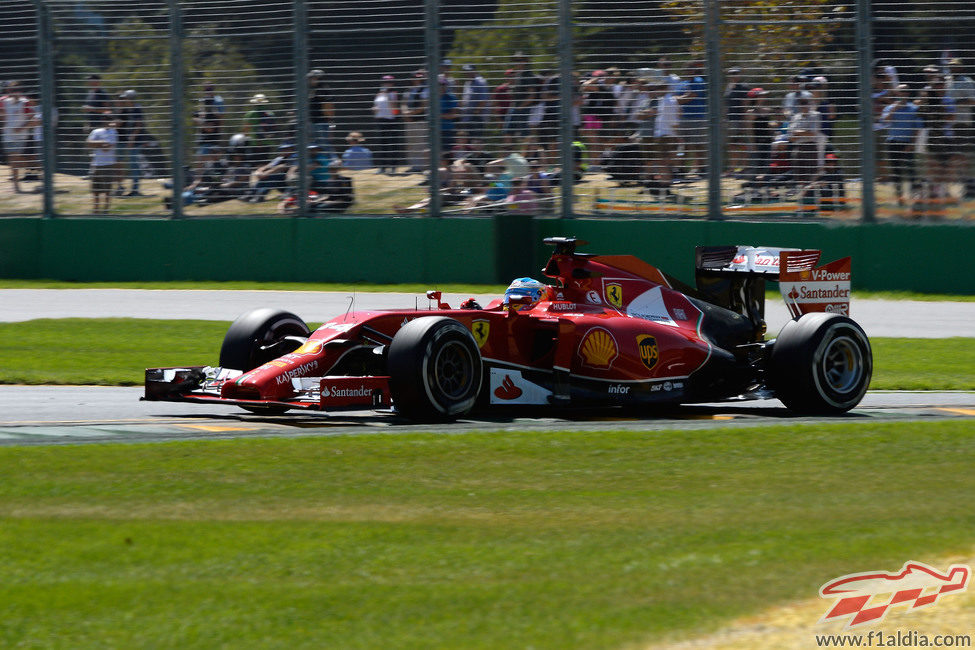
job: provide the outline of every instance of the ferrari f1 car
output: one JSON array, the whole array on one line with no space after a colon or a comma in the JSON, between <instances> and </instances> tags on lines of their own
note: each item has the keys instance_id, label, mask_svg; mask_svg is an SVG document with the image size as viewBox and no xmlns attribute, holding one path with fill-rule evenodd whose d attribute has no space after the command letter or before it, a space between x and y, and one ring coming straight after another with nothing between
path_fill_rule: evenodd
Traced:
<instances>
[{"instance_id":1,"label":"ferrari f1 car","mask_svg":"<svg viewBox=\"0 0 975 650\"><path fill-rule=\"evenodd\" d=\"M542 272L553 281L547 285L528 279L514 283L504 297L481 307L472 298L455 309L442 302L440 292L428 292L429 309L356 311L331 319L312 333L299 317L283 310L261 309L244 314L231 325L223 342L218 365L146 369L144 399L236 405L258 413L279 413L293 408L332 412L347 409L388 410L418 421L455 419L474 410L521 404L553 408L581 405L632 406L776 398L798 413L839 414L856 406L866 393L872 370L872 351L863 329L849 317L850 258L819 266L820 251L733 246L696 248L696 288L692 288L631 255L602 256L578 252L575 238L547 238L555 250ZM793 316L773 340L765 340L765 280L777 280Z\"/></svg>"}]
</instances>

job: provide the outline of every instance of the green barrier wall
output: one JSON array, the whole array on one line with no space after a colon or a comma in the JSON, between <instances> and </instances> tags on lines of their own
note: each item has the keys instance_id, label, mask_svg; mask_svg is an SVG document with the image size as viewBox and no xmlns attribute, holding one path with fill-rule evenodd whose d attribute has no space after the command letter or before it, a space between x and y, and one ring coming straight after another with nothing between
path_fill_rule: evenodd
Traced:
<instances>
[{"instance_id":1,"label":"green barrier wall","mask_svg":"<svg viewBox=\"0 0 975 650\"><path fill-rule=\"evenodd\" d=\"M572 235L591 243L584 250L609 254L632 253L688 282L693 280L693 247L701 244L757 244L824 249L824 259L853 256L854 288L975 294L975 228L955 225L764 223L690 221L531 220L509 215L492 218L450 219L404 219L390 218L166 220L0 219L0 278L46 278L69 281L136 281L211 280L466 283L506 283L515 276L537 275L550 250L540 242L544 236Z\"/></svg>"}]
</instances>

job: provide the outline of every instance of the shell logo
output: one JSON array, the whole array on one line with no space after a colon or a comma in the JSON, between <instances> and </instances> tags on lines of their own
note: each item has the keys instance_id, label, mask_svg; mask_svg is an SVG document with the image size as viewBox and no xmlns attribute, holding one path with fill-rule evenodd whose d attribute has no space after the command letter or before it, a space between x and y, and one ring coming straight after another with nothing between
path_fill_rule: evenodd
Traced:
<instances>
[{"instance_id":1,"label":"shell logo","mask_svg":"<svg viewBox=\"0 0 975 650\"><path fill-rule=\"evenodd\" d=\"M583 365L591 367L608 369L619 355L619 346L611 333L604 328L592 328L585 336L580 344L579 353L583 361Z\"/></svg>"}]
</instances>

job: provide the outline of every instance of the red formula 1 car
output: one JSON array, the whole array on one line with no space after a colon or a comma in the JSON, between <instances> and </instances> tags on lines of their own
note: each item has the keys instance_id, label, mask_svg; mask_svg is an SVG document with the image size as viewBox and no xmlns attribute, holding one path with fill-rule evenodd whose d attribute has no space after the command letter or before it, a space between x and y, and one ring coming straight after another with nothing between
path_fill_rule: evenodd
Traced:
<instances>
[{"instance_id":1,"label":"red formula 1 car","mask_svg":"<svg viewBox=\"0 0 975 650\"><path fill-rule=\"evenodd\" d=\"M440 292L427 292L436 305L427 310L356 311L332 319L313 332L294 314L265 308L248 313L233 322L223 342L218 366L146 369L145 399L232 404L257 412L272 413L288 410L389 409L413 420L440 420L505 405L568 406L676 404L776 397L792 410L803 413L842 413L856 406L867 391L872 369L872 350L864 332L849 316L850 258L817 267L820 251L741 247L699 247L696 252L696 288L689 287L633 256L601 256L576 252L577 240L559 237L545 240L556 249L542 272L554 281L542 289L514 290L483 308L470 299L456 310L441 302ZM773 340L765 341L765 279L777 280L794 317Z\"/></svg>"}]
</instances>

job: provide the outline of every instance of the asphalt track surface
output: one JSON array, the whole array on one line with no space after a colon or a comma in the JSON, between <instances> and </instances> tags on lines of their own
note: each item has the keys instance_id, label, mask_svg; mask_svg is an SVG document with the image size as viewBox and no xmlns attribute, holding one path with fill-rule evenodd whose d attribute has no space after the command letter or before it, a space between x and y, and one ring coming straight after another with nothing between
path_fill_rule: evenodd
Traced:
<instances>
[{"instance_id":1,"label":"asphalt track surface","mask_svg":"<svg viewBox=\"0 0 975 650\"><path fill-rule=\"evenodd\" d=\"M870 392L858 408L839 418L796 418L776 400L685 406L629 411L606 409L595 411L515 411L461 420L453 424L415 425L390 414L367 411L348 414L292 413L279 416L260 416L229 406L140 401L142 388L37 386L0 386L0 445L69 444L104 442L149 442L255 436L276 437L347 435L428 431L455 434L474 431L535 430L542 434L547 430L599 431L608 429L659 430L815 422L922 420L960 418L975 424L975 392ZM253 308L276 307L290 310L312 323L322 322L351 309L403 308L425 307L428 301L420 295L367 293L311 292L82 289L78 290L0 290L0 322L26 321L38 318L97 317L230 320ZM854 300L850 312L871 336L942 337L975 335L975 303ZM783 304L768 302L769 331L775 332L789 319ZM468 296L449 295L444 299L454 306ZM496 296L476 296L484 304Z\"/></svg>"}]
</instances>

